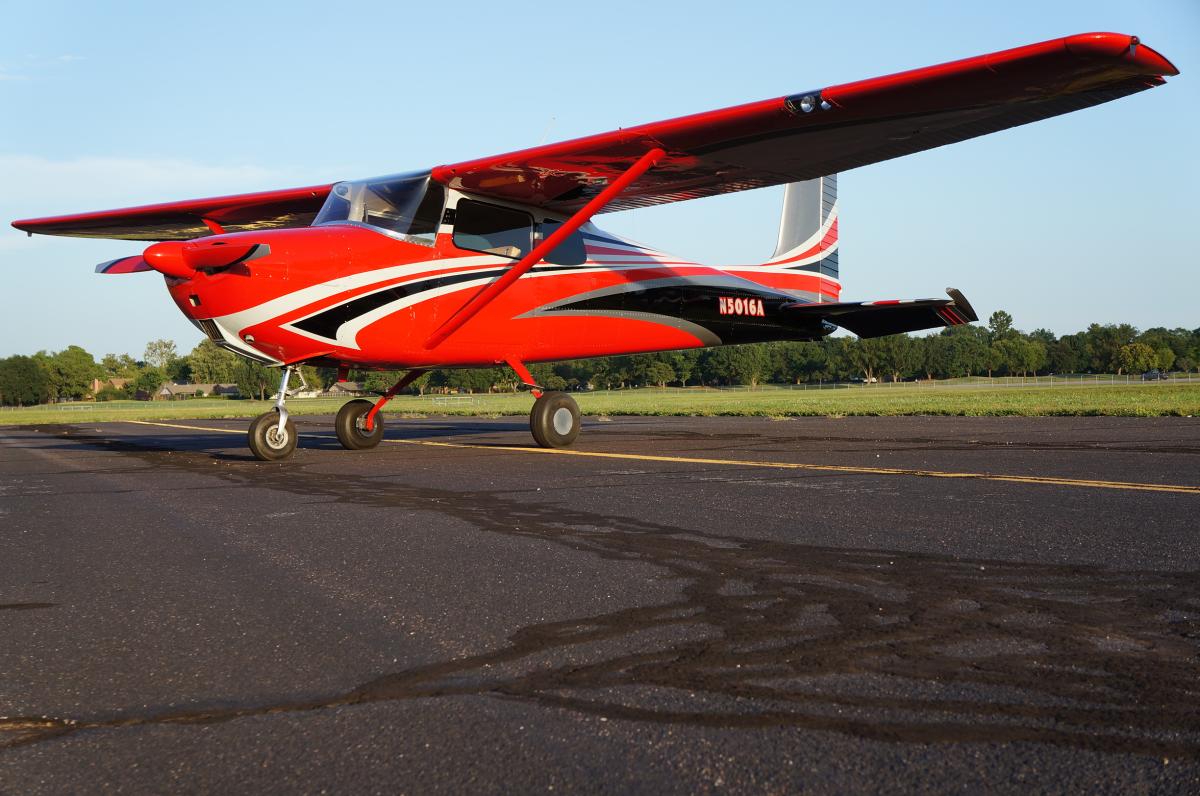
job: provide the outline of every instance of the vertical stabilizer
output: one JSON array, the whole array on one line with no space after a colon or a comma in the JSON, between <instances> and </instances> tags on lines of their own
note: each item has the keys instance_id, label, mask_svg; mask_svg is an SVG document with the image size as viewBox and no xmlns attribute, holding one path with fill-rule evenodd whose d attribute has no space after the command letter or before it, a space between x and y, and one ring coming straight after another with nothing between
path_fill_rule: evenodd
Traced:
<instances>
[{"instance_id":1,"label":"vertical stabilizer","mask_svg":"<svg viewBox=\"0 0 1200 796\"><path fill-rule=\"evenodd\" d=\"M782 215L776 249L767 265L778 266L786 265L789 269L812 271L838 280L838 227L837 174L811 180L787 184L785 189Z\"/></svg>"}]
</instances>

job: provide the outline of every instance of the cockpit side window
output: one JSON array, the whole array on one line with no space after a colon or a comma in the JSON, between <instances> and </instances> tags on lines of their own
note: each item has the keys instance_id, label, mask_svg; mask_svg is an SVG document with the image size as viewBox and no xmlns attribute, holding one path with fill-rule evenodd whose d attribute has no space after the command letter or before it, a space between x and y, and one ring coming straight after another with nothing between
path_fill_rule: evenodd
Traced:
<instances>
[{"instance_id":1,"label":"cockpit side window","mask_svg":"<svg viewBox=\"0 0 1200 796\"><path fill-rule=\"evenodd\" d=\"M344 223L362 224L414 243L430 246L434 244L445 198L445 188L430 179L428 173L372 180L338 183L331 191L313 225Z\"/></svg>"},{"instance_id":2,"label":"cockpit side window","mask_svg":"<svg viewBox=\"0 0 1200 796\"><path fill-rule=\"evenodd\" d=\"M528 213L478 201L463 199L456 204L453 241L457 248L484 252L514 259L518 259L532 249L533 229L533 219Z\"/></svg>"}]
</instances>

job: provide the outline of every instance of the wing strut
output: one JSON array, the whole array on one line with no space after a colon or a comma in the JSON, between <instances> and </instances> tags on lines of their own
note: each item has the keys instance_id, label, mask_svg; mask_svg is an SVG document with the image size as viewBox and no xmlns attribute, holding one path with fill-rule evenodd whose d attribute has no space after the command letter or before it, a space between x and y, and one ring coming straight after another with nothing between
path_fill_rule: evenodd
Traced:
<instances>
[{"instance_id":1,"label":"wing strut","mask_svg":"<svg viewBox=\"0 0 1200 796\"><path fill-rule=\"evenodd\" d=\"M502 276L479 292L432 334L425 343L425 349L432 349L438 346L555 248L665 155L665 151L660 148L654 148L645 153L622 174L514 265Z\"/></svg>"}]
</instances>

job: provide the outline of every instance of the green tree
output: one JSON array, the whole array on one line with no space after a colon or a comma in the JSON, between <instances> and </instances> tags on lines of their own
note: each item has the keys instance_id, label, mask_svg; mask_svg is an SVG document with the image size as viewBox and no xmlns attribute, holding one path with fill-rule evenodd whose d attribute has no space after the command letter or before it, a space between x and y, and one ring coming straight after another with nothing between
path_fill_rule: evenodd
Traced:
<instances>
[{"instance_id":1,"label":"green tree","mask_svg":"<svg viewBox=\"0 0 1200 796\"><path fill-rule=\"evenodd\" d=\"M366 389L373 392L381 393L388 392L408 371L373 371L362 374L355 379ZM422 394L429 383L434 373L425 373L406 387L406 392ZM320 389L322 385L320 378L315 372L310 374L306 365L301 367L308 385L314 389ZM298 386L298 381L292 381L293 386ZM450 371L441 371L443 375Z\"/></svg>"},{"instance_id":2,"label":"green tree","mask_svg":"<svg viewBox=\"0 0 1200 796\"><path fill-rule=\"evenodd\" d=\"M624 388L630 379L627 357L609 357L591 360L591 368L592 372L590 380L594 385L608 389L619 388Z\"/></svg>"},{"instance_id":3,"label":"green tree","mask_svg":"<svg viewBox=\"0 0 1200 796\"><path fill-rule=\"evenodd\" d=\"M52 355L41 351L34 357L41 362L47 376L51 398L58 400L78 400L90 395L92 381L100 374L100 370L91 354L82 348L74 345Z\"/></svg>"},{"instance_id":4,"label":"green tree","mask_svg":"<svg viewBox=\"0 0 1200 796\"><path fill-rule=\"evenodd\" d=\"M1119 358L1119 352L1122 347L1135 341L1137 330L1129 324L1113 325L1091 324L1084 333L1088 368L1095 373L1118 371L1122 368Z\"/></svg>"},{"instance_id":5,"label":"green tree","mask_svg":"<svg viewBox=\"0 0 1200 796\"><path fill-rule=\"evenodd\" d=\"M970 324L947 328L940 335L951 340L951 351L946 375L959 376L972 376L988 370L991 354L988 341L988 331L978 326Z\"/></svg>"},{"instance_id":6,"label":"green tree","mask_svg":"<svg viewBox=\"0 0 1200 796\"><path fill-rule=\"evenodd\" d=\"M991 378L994 372L1004 369L1007 365L1008 361L1009 349L1003 343L1006 341L996 341L988 347L986 355L986 368L988 377Z\"/></svg>"},{"instance_id":7,"label":"green tree","mask_svg":"<svg viewBox=\"0 0 1200 796\"><path fill-rule=\"evenodd\" d=\"M685 388L694 375L701 351L697 349L690 349L681 351L667 352L664 360L674 372L676 378Z\"/></svg>"},{"instance_id":8,"label":"green tree","mask_svg":"<svg viewBox=\"0 0 1200 796\"><path fill-rule=\"evenodd\" d=\"M1117 352L1118 374L1123 370L1128 373L1140 373L1153 369L1157 362L1157 355L1153 348L1141 343L1131 343L1121 347Z\"/></svg>"},{"instance_id":9,"label":"green tree","mask_svg":"<svg viewBox=\"0 0 1200 796\"><path fill-rule=\"evenodd\" d=\"M110 353L105 355L99 363L103 378L112 378L135 379L138 372L137 362L128 354L115 355Z\"/></svg>"},{"instance_id":10,"label":"green tree","mask_svg":"<svg viewBox=\"0 0 1200 796\"><path fill-rule=\"evenodd\" d=\"M823 343L827 360L826 371L831 379L842 379L851 377L862 372L854 360L854 353L860 342L857 338L843 336L834 338L826 338Z\"/></svg>"},{"instance_id":11,"label":"green tree","mask_svg":"<svg viewBox=\"0 0 1200 796\"><path fill-rule=\"evenodd\" d=\"M1006 339L1015 334L1013 317L1007 312L1003 310L997 310L989 317L988 326L990 342Z\"/></svg>"},{"instance_id":12,"label":"green tree","mask_svg":"<svg viewBox=\"0 0 1200 796\"><path fill-rule=\"evenodd\" d=\"M12 406L34 405L46 402L50 396L49 380L45 369L32 356L14 355L0 361L0 404Z\"/></svg>"},{"instance_id":13,"label":"green tree","mask_svg":"<svg viewBox=\"0 0 1200 796\"><path fill-rule=\"evenodd\" d=\"M740 384L756 386L761 382L769 364L769 359L763 346L758 344L725 346L709 349L705 358L706 369L713 379L725 384L736 385Z\"/></svg>"},{"instance_id":14,"label":"green tree","mask_svg":"<svg viewBox=\"0 0 1200 796\"><path fill-rule=\"evenodd\" d=\"M676 374L668 363L661 361L654 361L647 366L644 372L644 378L650 383L656 384L659 388L664 388L668 382L676 381Z\"/></svg>"},{"instance_id":15,"label":"green tree","mask_svg":"<svg viewBox=\"0 0 1200 796\"><path fill-rule=\"evenodd\" d=\"M1047 358L1047 352L1045 344L1039 340L1017 339L1013 341L1014 369L1019 370L1023 376L1035 373L1046 365Z\"/></svg>"},{"instance_id":16,"label":"green tree","mask_svg":"<svg viewBox=\"0 0 1200 796\"><path fill-rule=\"evenodd\" d=\"M157 368L165 373L168 367L178 356L175 343L168 340L158 339L147 344L143 358L146 363L152 367Z\"/></svg>"},{"instance_id":17,"label":"green tree","mask_svg":"<svg viewBox=\"0 0 1200 796\"><path fill-rule=\"evenodd\" d=\"M278 389L280 381L280 373L278 369L267 367L257 362L246 359L241 359L236 368L234 381L237 385L242 395L251 398L256 397L260 400L264 400Z\"/></svg>"},{"instance_id":18,"label":"green tree","mask_svg":"<svg viewBox=\"0 0 1200 796\"><path fill-rule=\"evenodd\" d=\"M161 369L147 366L142 368L138 373L133 383L135 391L141 393L145 393L151 400L155 397L159 389L166 382L166 375Z\"/></svg>"},{"instance_id":19,"label":"green tree","mask_svg":"<svg viewBox=\"0 0 1200 796\"><path fill-rule=\"evenodd\" d=\"M1085 345L1084 335L1080 334L1066 335L1049 345L1047 352L1049 370L1054 373L1075 373L1086 369L1088 357Z\"/></svg>"},{"instance_id":20,"label":"green tree","mask_svg":"<svg viewBox=\"0 0 1200 796\"><path fill-rule=\"evenodd\" d=\"M676 381L675 371L667 362L662 354L638 354L629 357L631 377L638 384L655 384L661 387L667 382Z\"/></svg>"},{"instance_id":21,"label":"green tree","mask_svg":"<svg viewBox=\"0 0 1200 796\"><path fill-rule=\"evenodd\" d=\"M869 383L875 380L883 359L884 345L881 338L862 338L855 340L851 340L845 344L845 350L851 363L863 376L865 381Z\"/></svg>"},{"instance_id":22,"label":"green tree","mask_svg":"<svg viewBox=\"0 0 1200 796\"><path fill-rule=\"evenodd\" d=\"M444 371L444 386L462 392L472 393L485 392L490 392L498 382L505 381L512 383L514 378L510 373L503 373L497 368L473 368L471 369L457 369Z\"/></svg>"},{"instance_id":23,"label":"green tree","mask_svg":"<svg viewBox=\"0 0 1200 796\"><path fill-rule=\"evenodd\" d=\"M167 365L165 369L166 375L169 380L173 382L183 384L190 383L194 381L191 365L190 358L186 356L173 358Z\"/></svg>"},{"instance_id":24,"label":"green tree","mask_svg":"<svg viewBox=\"0 0 1200 796\"><path fill-rule=\"evenodd\" d=\"M1165 372L1170 371L1176 360L1176 353L1169 346L1163 346L1156 350L1156 367L1160 370Z\"/></svg>"},{"instance_id":25,"label":"green tree","mask_svg":"<svg viewBox=\"0 0 1200 796\"><path fill-rule=\"evenodd\" d=\"M567 380L557 372L554 365L541 363L530 366L531 374L534 378L537 384L543 387L548 391L557 391L566 389L568 385Z\"/></svg>"},{"instance_id":26,"label":"green tree","mask_svg":"<svg viewBox=\"0 0 1200 796\"><path fill-rule=\"evenodd\" d=\"M192 378L198 383L231 383L235 381L239 361L239 357L231 352L218 346L206 337L188 355Z\"/></svg>"},{"instance_id":27,"label":"green tree","mask_svg":"<svg viewBox=\"0 0 1200 796\"><path fill-rule=\"evenodd\" d=\"M920 350L912 338L905 334L897 334L878 339L879 359L880 372L890 375L893 382L897 382L913 373L920 366Z\"/></svg>"},{"instance_id":28,"label":"green tree","mask_svg":"<svg viewBox=\"0 0 1200 796\"><path fill-rule=\"evenodd\" d=\"M961 371L955 367L954 354L954 340L949 336L941 334L927 336L919 339L919 366L926 379L931 380L936 376L958 375Z\"/></svg>"}]
</instances>

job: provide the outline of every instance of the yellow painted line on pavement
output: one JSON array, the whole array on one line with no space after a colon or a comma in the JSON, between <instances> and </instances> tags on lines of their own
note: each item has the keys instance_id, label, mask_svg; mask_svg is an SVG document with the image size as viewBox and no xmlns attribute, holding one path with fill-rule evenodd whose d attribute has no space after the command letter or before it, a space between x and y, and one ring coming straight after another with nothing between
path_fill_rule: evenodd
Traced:
<instances>
[{"instance_id":1,"label":"yellow painted line on pavement","mask_svg":"<svg viewBox=\"0 0 1200 796\"><path fill-rule=\"evenodd\" d=\"M226 433L246 435L248 431L244 430L205 427L150 421L128 420L114 421L132 424L173 428L188 430L197 430Z\"/></svg>"},{"instance_id":2,"label":"yellow painted line on pavement","mask_svg":"<svg viewBox=\"0 0 1200 796\"><path fill-rule=\"evenodd\" d=\"M1078 479L1047 476L1027 476L929 470L786 462L619 453L578 450L398 439L384 439L386 443L473 450L497 451L633 461L811 471L871 475L885 475L936 478L981 480L1010 483L1190 494L1200 494L1200 486ZM244 435L244 430L226 429L159 422L127 420L122 422L153 426Z\"/></svg>"}]
</instances>

